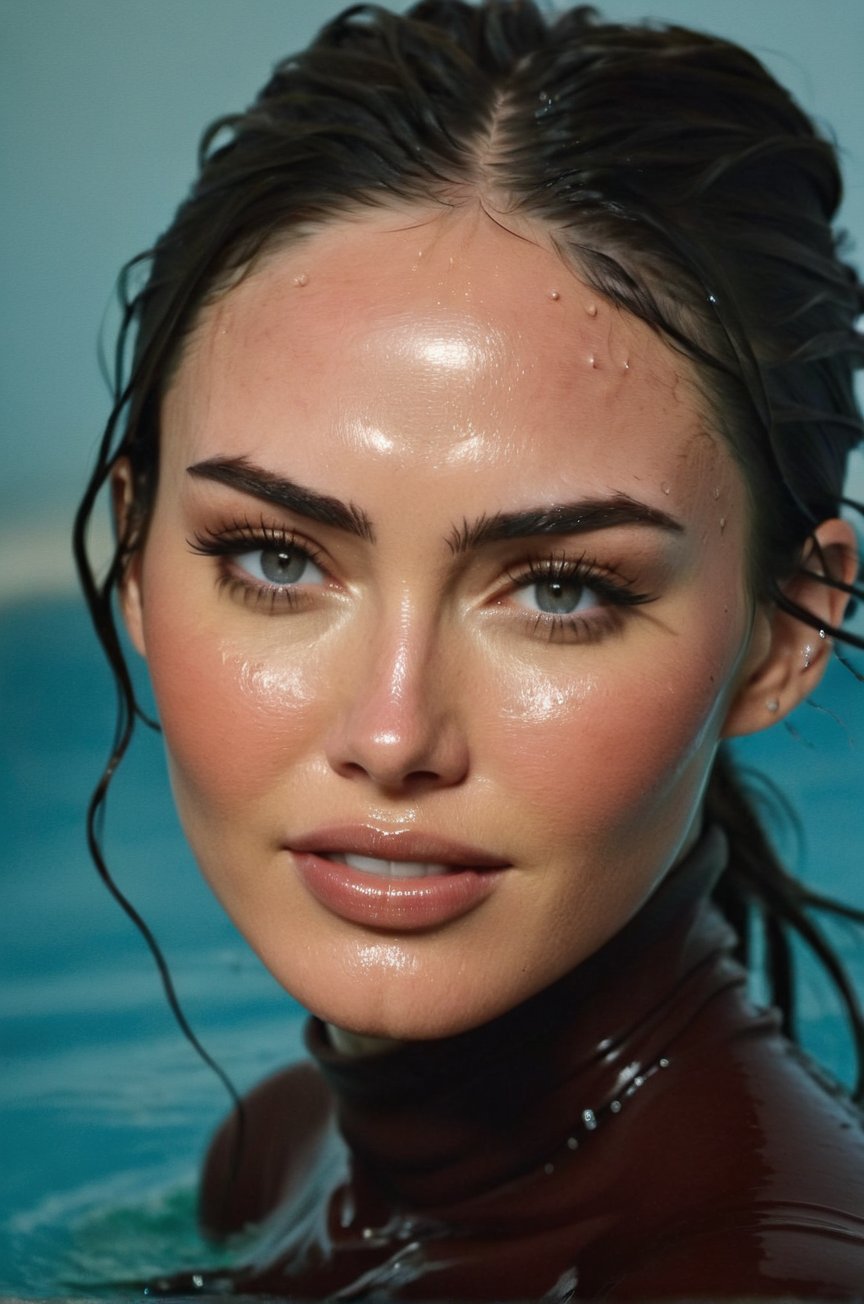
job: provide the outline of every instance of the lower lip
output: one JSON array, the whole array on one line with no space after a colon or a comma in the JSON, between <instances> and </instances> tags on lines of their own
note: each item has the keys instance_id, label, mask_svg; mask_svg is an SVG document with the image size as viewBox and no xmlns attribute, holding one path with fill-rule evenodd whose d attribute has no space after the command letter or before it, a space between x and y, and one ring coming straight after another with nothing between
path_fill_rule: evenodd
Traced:
<instances>
[{"instance_id":1,"label":"lower lip","mask_svg":"<svg viewBox=\"0 0 864 1304\"><path fill-rule=\"evenodd\" d=\"M294 852L293 859L301 880L312 896L332 913L352 923L398 931L411 931L431 928L454 920L474 909L492 892L503 871L499 869L456 869L453 873L410 879L384 877L355 869L342 862L309 853Z\"/></svg>"}]
</instances>

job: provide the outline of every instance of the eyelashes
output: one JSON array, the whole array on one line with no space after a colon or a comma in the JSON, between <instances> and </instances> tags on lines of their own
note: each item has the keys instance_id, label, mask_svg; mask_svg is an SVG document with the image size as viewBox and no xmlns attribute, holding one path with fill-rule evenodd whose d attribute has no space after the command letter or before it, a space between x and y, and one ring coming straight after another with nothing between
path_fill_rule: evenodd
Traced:
<instances>
[{"instance_id":1,"label":"eyelashes","mask_svg":"<svg viewBox=\"0 0 864 1304\"><path fill-rule=\"evenodd\" d=\"M545 634L551 640L569 637L583 641L600 636L619 624L626 609L652 602L653 594L636 590L634 582L615 571L603 568L583 554L578 559L559 554L533 560L523 569L507 570L512 586L512 601L532 621L534 633Z\"/></svg>"},{"instance_id":2,"label":"eyelashes","mask_svg":"<svg viewBox=\"0 0 864 1304\"><path fill-rule=\"evenodd\" d=\"M267 604L274 613L278 605L296 609L309 586L319 587L326 584L327 577L320 550L293 531L269 525L262 519L256 526L246 520L236 520L225 528L198 532L186 542L193 552L219 559L218 583L246 603Z\"/></svg>"},{"instance_id":3,"label":"eyelashes","mask_svg":"<svg viewBox=\"0 0 864 1304\"><path fill-rule=\"evenodd\" d=\"M498 611L509 610L530 635L544 637L551 641L591 641L613 631L621 624L628 609L653 601L655 595L637 590L633 581L612 568L602 566L584 554L574 557L561 553L533 557L523 565L505 568L506 587L490 605ZM333 582L328 572L324 554L309 540L292 530L270 524L263 519L254 524L247 519L236 519L225 526L196 532L187 542L193 552L218 560L217 584L244 604L267 607L268 614L306 609Z\"/></svg>"}]
</instances>

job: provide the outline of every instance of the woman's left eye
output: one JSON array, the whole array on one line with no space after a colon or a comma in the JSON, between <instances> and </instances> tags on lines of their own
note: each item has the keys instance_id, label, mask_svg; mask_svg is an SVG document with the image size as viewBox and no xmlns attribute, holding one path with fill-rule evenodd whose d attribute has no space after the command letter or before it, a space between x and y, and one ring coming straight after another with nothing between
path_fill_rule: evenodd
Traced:
<instances>
[{"instance_id":1,"label":"woman's left eye","mask_svg":"<svg viewBox=\"0 0 864 1304\"><path fill-rule=\"evenodd\" d=\"M514 594L517 604L537 613L558 616L577 615L601 605L595 590L578 578L535 577L521 583Z\"/></svg>"},{"instance_id":2,"label":"woman's left eye","mask_svg":"<svg viewBox=\"0 0 864 1304\"><path fill-rule=\"evenodd\" d=\"M530 631L556 641L590 641L604 637L622 627L625 611L629 608L654 601L656 595L636 590L633 579L607 567L600 567L588 558L573 560L562 557L533 562L521 571L508 572L510 583L507 593L507 605L518 608L530 622Z\"/></svg>"},{"instance_id":3,"label":"woman's left eye","mask_svg":"<svg viewBox=\"0 0 864 1304\"><path fill-rule=\"evenodd\" d=\"M270 587L289 587L300 584L319 584L325 581L324 573L306 552L295 546L279 545L236 553L234 557L234 565L260 584Z\"/></svg>"}]
</instances>

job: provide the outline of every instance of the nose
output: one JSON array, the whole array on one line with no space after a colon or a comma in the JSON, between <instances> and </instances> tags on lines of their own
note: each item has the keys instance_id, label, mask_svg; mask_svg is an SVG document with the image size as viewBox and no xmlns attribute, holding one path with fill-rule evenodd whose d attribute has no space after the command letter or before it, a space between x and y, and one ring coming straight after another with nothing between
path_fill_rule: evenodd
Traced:
<instances>
[{"instance_id":1,"label":"nose","mask_svg":"<svg viewBox=\"0 0 864 1304\"><path fill-rule=\"evenodd\" d=\"M469 769L468 741L457 693L450 687L453 679L436 653L435 639L423 636L405 617L391 637L381 629L365 649L355 649L341 689L334 694L340 704L326 746L328 763L343 778L368 780L382 790L415 792L425 789L452 786L464 781Z\"/></svg>"}]
</instances>

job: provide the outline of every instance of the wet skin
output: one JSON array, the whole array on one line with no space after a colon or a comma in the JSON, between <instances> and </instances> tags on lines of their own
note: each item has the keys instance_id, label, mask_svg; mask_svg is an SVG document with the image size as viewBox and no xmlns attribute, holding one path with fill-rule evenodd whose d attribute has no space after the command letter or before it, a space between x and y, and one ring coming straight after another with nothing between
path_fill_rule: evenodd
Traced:
<instances>
[{"instance_id":1,"label":"wet skin","mask_svg":"<svg viewBox=\"0 0 864 1304\"><path fill-rule=\"evenodd\" d=\"M762 727L774 648L769 614L754 607L747 587L748 515L744 479L724 442L712 429L688 365L645 325L607 305L550 251L542 232L505 232L478 208L451 213L381 213L337 224L269 257L201 316L163 405L161 481L147 539L124 588L126 620L152 674L181 819L202 870L232 918L278 980L311 1011L346 1030L382 1037L441 1037L489 1020L566 973L620 929L694 840L704 786L721 736ZM443 864L432 878L385 880L338 866L340 850ZM530 513L504 538L500 514Z\"/></svg>"}]
</instances>

